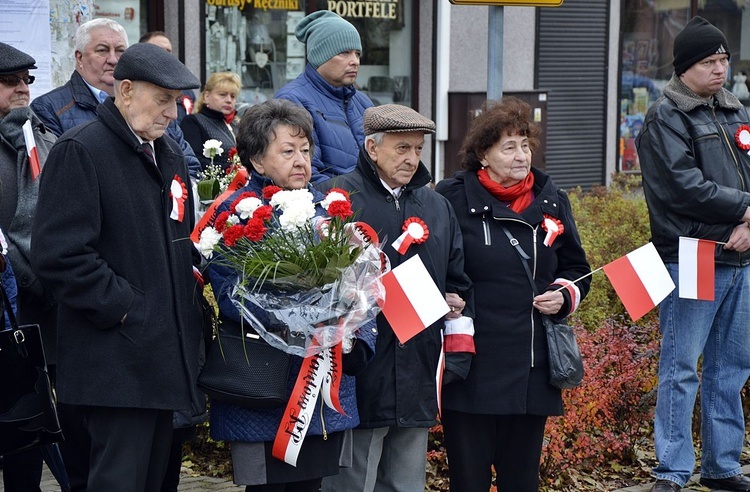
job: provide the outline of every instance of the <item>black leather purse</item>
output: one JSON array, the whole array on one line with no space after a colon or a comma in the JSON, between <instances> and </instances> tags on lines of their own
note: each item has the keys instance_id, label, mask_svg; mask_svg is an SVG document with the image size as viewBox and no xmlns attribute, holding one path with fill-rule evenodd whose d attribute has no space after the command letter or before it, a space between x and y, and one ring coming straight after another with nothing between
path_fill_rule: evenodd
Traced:
<instances>
[{"instance_id":1,"label":"black leather purse","mask_svg":"<svg viewBox=\"0 0 750 492\"><path fill-rule=\"evenodd\" d=\"M270 345L255 333L246 331L237 326L237 330L223 330L212 340L205 364L198 377L198 387L207 395L213 399L247 408L260 409L285 406L289 398L287 383L291 360L291 355Z\"/></svg>"},{"instance_id":2,"label":"black leather purse","mask_svg":"<svg viewBox=\"0 0 750 492\"><path fill-rule=\"evenodd\" d=\"M62 441L63 437L57 414L46 363L39 325L18 325L6 293L0 285L4 315L10 320L11 329L0 331L0 455L7 454Z\"/></svg>"},{"instance_id":3,"label":"black leather purse","mask_svg":"<svg viewBox=\"0 0 750 492\"><path fill-rule=\"evenodd\" d=\"M581 384L584 374L583 360L579 349L573 328L563 323L556 323L547 315L541 314L547 340L550 375L549 384L560 389L568 389L576 387ZM518 242L506 228L502 227L511 244L516 250L530 282L534 295L538 295L538 291L527 262L530 257L525 252Z\"/></svg>"}]
</instances>

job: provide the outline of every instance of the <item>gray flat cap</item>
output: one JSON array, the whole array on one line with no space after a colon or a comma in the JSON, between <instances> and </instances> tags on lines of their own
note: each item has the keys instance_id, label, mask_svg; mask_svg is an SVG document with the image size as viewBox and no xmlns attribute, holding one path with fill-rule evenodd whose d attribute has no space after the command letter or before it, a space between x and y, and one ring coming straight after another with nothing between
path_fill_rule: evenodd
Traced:
<instances>
[{"instance_id":1,"label":"gray flat cap","mask_svg":"<svg viewBox=\"0 0 750 492\"><path fill-rule=\"evenodd\" d=\"M390 133L395 132L412 132L435 133L435 123L431 120L423 116L411 108L402 105L394 104L387 104L379 106L372 107L365 110L364 117L364 131L365 135L370 135L382 132Z\"/></svg>"},{"instance_id":2,"label":"gray flat cap","mask_svg":"<svg viewBox=\"0 0 750 492\"><path fill-rule=\"evenodd\" d=\"M0 74L11 74L30 69L36 69L35 59L29 55L5 43L0 42Z\"/></svg>"},{"instance_id":3,"label":"gray flat cap","mask_svg":"<svg viewBox=\"0 0 750 492\"><path fill-rule=\"evenodd\" d=\"M129 47L121 56L114 70L114 78L118 80L145 81L166 89L172 89L179 90L200 88L200 81L176 57L162 48L149 43L138 43Z\"/></svg>"}]
</instances>

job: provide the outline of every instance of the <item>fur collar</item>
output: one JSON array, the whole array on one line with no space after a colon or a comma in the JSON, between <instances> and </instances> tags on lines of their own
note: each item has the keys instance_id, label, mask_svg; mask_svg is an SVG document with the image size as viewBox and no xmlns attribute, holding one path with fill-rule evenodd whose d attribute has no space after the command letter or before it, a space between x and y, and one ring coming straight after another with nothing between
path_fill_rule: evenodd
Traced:
<instances>
[{"instance_id":1,"label":"fur collar","mask_svg":"<svg viewBox=\"0 0 750 492\"><path fill-rule=\"evenodd\" d=\"M688 112L698 107L709 105L706 101L686 86L679 77L674 74L664 89L664 95L673 101L681 111ZM743 108L742 103L731 92L723 88L714 96L717 106L722 108L734 110L739 110Z\"/></svg>"}]
</instances>

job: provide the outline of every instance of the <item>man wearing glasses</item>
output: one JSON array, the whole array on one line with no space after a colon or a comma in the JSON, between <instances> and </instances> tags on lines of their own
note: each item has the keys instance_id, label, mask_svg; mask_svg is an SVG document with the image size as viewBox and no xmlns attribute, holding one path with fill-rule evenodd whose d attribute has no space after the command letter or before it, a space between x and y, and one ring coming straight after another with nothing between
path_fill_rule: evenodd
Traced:
<instances>
[{"instance_id":1,"label":"man wearing glasses","mask_svg":"<svg viewBox=\"0 0 750 492\"><path fill-rule=\"evenodd\" d=\"M52 372L56 357L54 341L56 337L55 311L50 297L45 292L31 269L29 260L30 252L31 225L36 207L39 181L36 170L43 168L49 150L57 138L47 129L29 106L30 96L29 86L36 78L28 72L37 68L33 57L7 44L0 42L0 190L0 227L5 234L8 245L8 257L15 273L18 286L17 315L20 324L39 324L42 332L45 351ZM9 492L38 492L42 471L41 455L35 450L5 456L3 470L4 491ZM27 122L37 151L38 162L32 163L28 156L23 127Z\"/></svg>"}]
</instances>

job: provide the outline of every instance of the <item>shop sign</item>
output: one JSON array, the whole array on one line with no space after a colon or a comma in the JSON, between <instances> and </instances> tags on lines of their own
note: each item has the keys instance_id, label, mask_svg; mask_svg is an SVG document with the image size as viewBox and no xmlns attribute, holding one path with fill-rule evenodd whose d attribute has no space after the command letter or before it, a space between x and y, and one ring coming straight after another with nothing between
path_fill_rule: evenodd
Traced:
<instances>
[{"instance_id":1,"label":"shop sign","mask_svg":"<svg viewBox=\"0 0 750 492\"><path fill-rule=\"evenodd\" d=\"M295 11L300 10L299 4L299 0L205 0L206 5L225 7L236 7L240 10L244 10L246 6L252 7L256 9L260 9L265 11L270 10L290 10Z\"/></svg>"},{"instance_id":2,"label":"shop sign","mask_svg":"<svg viewBox=\"0 0 750 492\"><path fill-rule=\"evenodd\" d=\"M400 0L365 0L357 1L329 0L327 9L338 14L342 17L349 18L382 19L397 20L399 11L398 6Z\"/></svg>"},{"instance_id":3,"label":"shop sign","mask_svg":"<svg viewBox=\"0 0 750 492\"><path fill-rule=\"evenodd\" d=\"M540 7L555 7L563 4L563 0L488 0L484 1L474 0L450 0L450 3L457 5L473 5L506 6L517 6Z\"/></svg>"}]
</instances>

